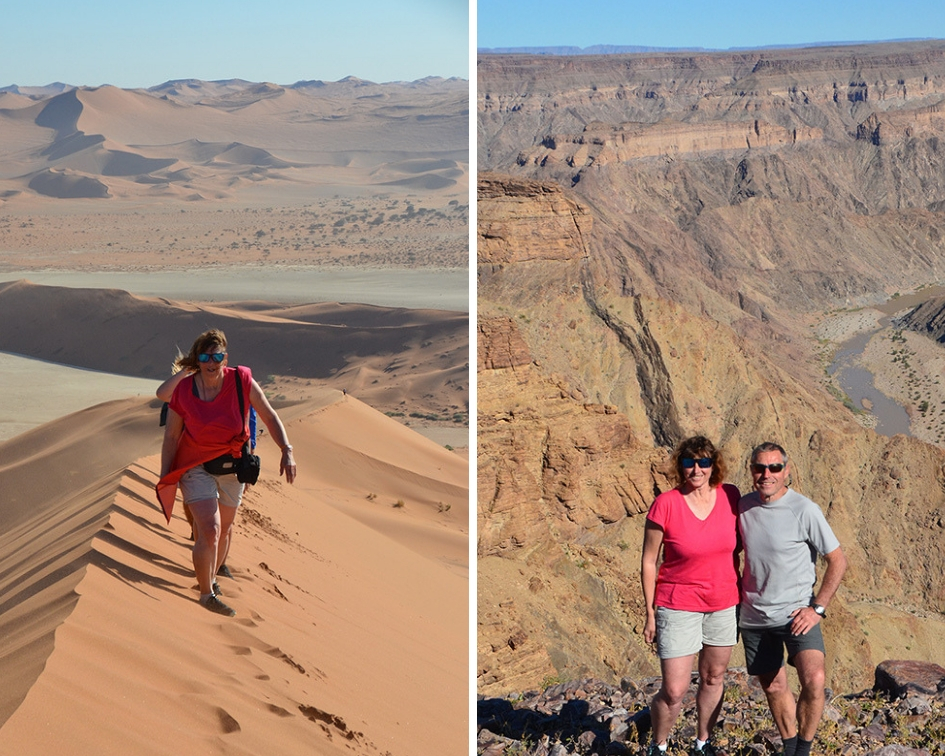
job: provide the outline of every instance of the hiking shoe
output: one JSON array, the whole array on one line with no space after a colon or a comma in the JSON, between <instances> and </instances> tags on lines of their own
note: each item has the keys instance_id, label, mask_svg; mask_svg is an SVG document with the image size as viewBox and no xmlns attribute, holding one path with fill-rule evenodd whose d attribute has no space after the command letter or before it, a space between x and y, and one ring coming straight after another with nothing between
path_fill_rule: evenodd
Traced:
<instances>
[{"instance_id":1,"label":"hiking shoe","mask_svg":"<svg viewBox=\"0 0 945 756\"><path fill-rule=\"evenodd\" d=\"M223 594L217 581L214 581L212 585L212 592L217 596L222 596Z\"/></svg>"},{"instance_id":2,"label":"hiking shoe","mask_svg":"<svg viewBox=\"0 0 945 756\"><path fill-rule=\"evenodd\" d=\"M694 745L690 748L689 755L692 756L718 756L718 752L711 742L707 742L702 749L696 749Z\"/></svg>"},{"instance_id":3,"label":"hiking shoe","mask_svg":"<svg viewBox=\"0 0 945 756\"><path fill-rule=\"evenodd\" d=\"M661 750L656 744L652 743L647 747L646 756L666 756L668 750Z\"/></svg>"},{"instance_id":4,"label":"hiking shoe","mask_svg":"<svg viewBox=\"0 0 945 756\"><path fill-rule=\"evenodd\" d=\"M234 577L225 563L220 565L219 569L217 571L217 575L232 579Z\"/></svg>"},{"instance_id":5,"label":"hiking shoe","mask_svg":"<svg viewBox=\"0 0 945 756\"><path fill-rule=\"evenodd\" d=\"M226 616L232 617L236 615L236 611L224 603L215 595L211 595L203 605L204 607L213 612Z\"/></svg>"}]
</instances>

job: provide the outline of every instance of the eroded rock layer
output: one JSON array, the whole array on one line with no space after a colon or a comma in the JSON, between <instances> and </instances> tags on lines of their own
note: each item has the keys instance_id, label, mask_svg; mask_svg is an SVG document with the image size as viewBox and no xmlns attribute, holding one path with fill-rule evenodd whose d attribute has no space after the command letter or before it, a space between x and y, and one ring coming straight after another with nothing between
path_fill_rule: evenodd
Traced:
<instances>
[{"instance_id":1,"label":"eroded rock layer","mask_svg":"<svg viewBox=\"0 0 945 756\"><path fill-rule=\"evenodd\" d=\"M847 554L851 567L831 611L826 635L832 687L850 691L870 685L873 667L885 658L942 658L945 602L941 541L945 519L945 452L906 436L886 438L867 429L825 390L808 325L814 316L832 308L872 301L937 280L945 269L945 151L938 145L945 129L945 44L931 43L812 51L573 58L486 56L479 66L480 167L479 232L479 688L484 693L519 691L550 681L592 676L612 681L658 671L657 659L642 641L643 604L638 575L644 515L654 496L671 485L665 468L670 448L685 436L702 432L723 446L735 484L748 489L745 461L752 446L766 439L781 442L793 457L793 486L822 505Z\"/></svg>"}]
</instances>

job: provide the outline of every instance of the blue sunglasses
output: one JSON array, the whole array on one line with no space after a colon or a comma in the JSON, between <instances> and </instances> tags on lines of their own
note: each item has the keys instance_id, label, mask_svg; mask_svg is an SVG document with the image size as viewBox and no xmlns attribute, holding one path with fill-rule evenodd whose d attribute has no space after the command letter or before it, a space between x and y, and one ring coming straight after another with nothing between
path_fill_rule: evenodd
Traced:
<instances>
[{"instance_id":1,"label":"blue sunglasses","mask_svg":"<svg viewBox=\"0 0 945 756\"><path fill-rule=\"evenodd\" d=\"M681 459L680 462L681 466L685 469L693 469L697 464L699 468L704 469L710 468L713 463L711 458L703 457L704 458L695 459L686 457Z\"/></svg>"},{"instance_id":2,"label":"blue sunglasses","mask_svg":"<svg viewBox=\"0 0 945 756\"><path fill-rule=\"evenodd\" d=\"M199 363L207 363L212 360L217 363L222 363L226 356L226 351L221 353L202 353L196 356Z\"/></svg>"}]
</instances>

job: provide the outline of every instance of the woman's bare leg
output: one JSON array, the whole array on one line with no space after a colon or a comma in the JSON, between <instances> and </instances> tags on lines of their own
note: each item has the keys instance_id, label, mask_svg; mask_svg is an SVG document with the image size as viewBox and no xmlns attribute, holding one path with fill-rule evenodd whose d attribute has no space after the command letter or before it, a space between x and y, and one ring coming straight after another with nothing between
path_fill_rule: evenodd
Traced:
<instances>
[{"instance_id":1,"label":"woman's bare leg","mask_svg":"<svg viewBox=\"0 0 945 756\"><path fill-rule=\"evenodd\" d=\"M206 499L190 503L189 506L194 520L195 538L193 549L193 561L200 592L203 597L213 591L212 587L217 566L217 558L221 537L221 519L217 499Z\"/></svg>"}]
</instances>

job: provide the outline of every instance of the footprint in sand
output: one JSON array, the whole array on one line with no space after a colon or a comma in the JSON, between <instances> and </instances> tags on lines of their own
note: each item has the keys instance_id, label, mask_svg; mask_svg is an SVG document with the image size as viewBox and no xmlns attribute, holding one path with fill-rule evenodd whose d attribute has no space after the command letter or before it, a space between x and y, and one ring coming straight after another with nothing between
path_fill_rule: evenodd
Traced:
<instances>
[{"instance_id":1,"label":"footprint in sand","mask_svg":"<svg viewBox=\"0 0 945 756\"><path fill-rule=\"evenodd\" d=\"M273 657L284 661L302 674L306 674L306 670L302 665L298 663L287 654L277 647L266 649L266 653Z\"/></svg>"},{"instance_id":2,"label":"footprint in sand","mask_svg":"<svg viewBox=\"0 0 945 756\"><path fill-rule=\"evenodd\" d=\"M223 733L228 733L239 732L241 728L237 720L222 708L217 708L216 711Z\"/></svg>"},{"instance_id":3,"label":"footprint in sand","mask_svg":"<svg viewBox=\"0 0 945 756\"><path fill-rule=\"evenodd\" d=\"M235 656L251 657L254 651L260 651L273 658L283 661L301 674L319 680L327 680L327 676L321 669L315 668L308 669L283 650L277 646L269 645L255 634L244 628L257 626L250 620L246 620L239 626L234 623L225 623L222 627L224 633L231 642L228 647ZM270 680L270 675L260 674L255 677L260 680Z\"/></svg>"},{"instance_id":4,"label":"footprint in sand","mask_svg":"<svg viewBox=\"0 0 945 756\"><path fill-rule=\"evenodd\" d=\"M334 730L348 740L362 741L364 737L363 733L350 730L344 720L340 717L321 710L315 707L299 704L299 710L310 720L320 724L323 730L331 739Z\"/></svg>"}]
</instances>

